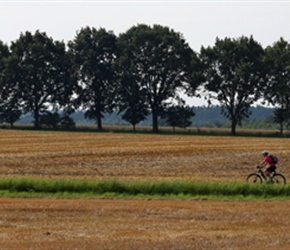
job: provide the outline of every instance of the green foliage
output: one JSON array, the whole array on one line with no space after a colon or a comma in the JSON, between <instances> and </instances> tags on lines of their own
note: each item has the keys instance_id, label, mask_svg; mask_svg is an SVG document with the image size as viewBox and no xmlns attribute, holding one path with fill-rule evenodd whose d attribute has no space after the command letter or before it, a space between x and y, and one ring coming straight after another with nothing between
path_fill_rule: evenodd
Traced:
<instances>
[{"instance_id":1,"label":"green foliage","mask_svg":"<svg viewBox=\"0 0 290 250\"><path fill-rule=\"evenodd\" d=\"M230 128L231 126L230 121L227 121L225 117L220 114L222 108L218 106L209 107L195 107L194 109L195 115L191 121L192 123L192 127L223 128ZM274 123L272 115L274 110L273 108L268 108L260 106L255 107L251 107L251 116L247 120L243 121L242 125L237 128L253 129L262 130L260 129L273 130L279 129L276 123ZM77 125L78 127L95 125L94 123L84 119L84 111L78 111L72 114L71 113L72 125L68 126L61 125L62 128L74 128L74 125ZM130 125L122 122L122 116L116 112L114 112L110 114L104 114L103 123L107 125ZM26 115L21 117L20 121L16 123L16 125L20 124L22 125L31 123L33 117ZM151 126L151 116L147 116L143 122L138 125L142 126ZM67 118L64 113L60 113L63 119ZM143 128L138 130L145 130Z\"/></svg>"},{"instance_id":2,"label":"green foliage","mask_svg":"<svg viewBox=\"0 0 290 250\"><path fill-rule=\"evenodd\" d=\"M103 112L111 113L115 105L115 100L117 93L117 83L116 74L113 66L116 60L117 52L116 41L116 37L112 32L108 32L102 28L98 29L87 27L80 30L73 41L69 42L70 54L74 63L74 67L77 73L78 79L78 88L76 88L77 96L75 105L86 110L86 118L95 120L99 130L102 130L102 124Z\"/></svg>"},{"instance_id":3,"label":"green foliage","mask_svg":"<svg viewBox=\"0 0 290 250\"><path fill-rule=\"evenodd\" d=\"M64 106L66 102L70 99L73 89L71 85L71 73L69 61L65 48L65 44L62 42L54 41L45 34L38 31L36 31L34 35L29 32L20 35L19 39L12 43L10 47L11 53L6 65L6 79L9 83L11 90L13 88L11 100L17 100L17 102L23 112L32 112L35 120L35 127L39 129L39 123L40 113L48 110L49 106L56 109Z\"/></svg>"},{"instance_id":4,"label":"green foliage","mask_svg":"<svg viewBox=\"0 0 290 250\"><path fill-rule=\"evenodd\" d=\"M56 129L61 120L59 113L55 112L53 113L48 111L41 115L40 119L40 123L41 125L45 125L49 128L51 128Z\"/></svg>"},{"instance_id":5,"label":"green foliage","mask_svg":"<svg viewBox=\"0 0 290 250\"><path fill-rule=\"evenodd\" d=\"M22 114L21 110L20 110L16 108L12 108L7 105L3 104L5 105L0 105L0 123L6 123L10 124L11 127L13 127L14 123L20 120L21 114Z\"/></svg>"},{"instance_id":6,"label":"green foliage","mask_svg":"<svg viewBox=\"0 0 290 250\"><path fill-rule=\"evenodd\" d=\"M289 123L290 117L290 110L288 110L285 108L275 108L273 114L273 120L274 122L279 124L280 128L279 126L280 133L282 136L284 129L284 123L288 121Z\"/></svg>"},{"instance_id":7,"label":"green foliage","mask_svg":"<svg viewBox=\"0 0 290 250\"><path fill-rule=\"evenodd\" d=\"M222 40L217 38L214 46L206 48L202 47L200 56L204 66L204 85L205 90L215 94L210 96L210 99L214 98L218 100L222 108L222 114L226 116L231 122L231 128L232 134L236 134L236 126L242 122L242 120L250 116L249 109L252 104L260 98L262 94L264 74L265 74L262 61L264 53L262 46L255 41L252 37L248 38L243 36L241 38L235 39L226 38Z\"/></svg>"},{"instance_id":8,"label":"green foliage","mask_svg":"<svg viewBox=\"0 0 290 250\"><path fill-rule=\"evenodd\" d=\"M75 123L74 120L65 113L62 113L62 116L60 113L56 112L51 113L53 112L46 111L44 114L41 114L40 121L41 126L46 126L47 128L54 129L63 128L70 129L75 127Z\"/></svg>"},{"instance_id":9,"label":"green foliage","mask_svg":"<svg viewBox=\"0 0 290 250\"><path fill-rule=\"evenodd\" d=\"M230 127L233 135L237 127L276 128L273 122L277 123L281 136L289 121L290 93L290 76L289 72L290 56L289 43L282 38L265 49L251 37L217 39L213 47L201 48L200 55L194 52L181 34L167 27L156 25L150 26L142 24L133 27L117 37L110 31L86 27L78 31L74 39L68 42L69 51L63 42L55 41L44 33L37 31L33 34L29 32L21 33L19 38L7 46L0 41L0 122L12 124L18 121L21 114L33 114L35 128L41 127L41 114L51 109L56 112L64 108L68 113L82 108L85 113L85 119L90 119L96 122L98 129L102 131L102 124L107 115L113 112L121 114L123 120L133 125L135 131L135 125L152 125L154 132L158 132L158 127L161 123L160 116L168 104L172 105L180 99L180 90L189 96L195 96L198 86L205 90L209 102L215 99L220 102L221 113L228 122L216 115L208 117L206 123L195 123L195 119L179 119L180 113L171 114L167 121L172 126L188 127L191 121L193 126ZM250 120L252 110L251 105L258 100L270 103L275 106L274 121L260 119ZM73 119L67 116L60 122L62 127L69 128L74 126ZM59 121L55 121L56 117L52 116L44 122L48 126L54 128L59 126ZM124 124L119 117L115 124ZM196 111L196 118L200 114Z\"/></svg>"},{"instance_id":10,"label":"green foliage","mask_svg":"<svg viewBox=\"0 0 290 250\"><path fill-rule=\"evenodd\" d=\"M67 115L63 115L61 118L60 122L60 126L65 129L71 129L75 128L76 124L72 117L71 117Z\"/></svg>"},{"instance_id":11,"label":"green foliage","mask_svg":"<svg viewBox=\"0 0 290 250\"><path fill-rule=\"evenodd\" d=\"M10 55L9 49L7 45L3 44L0 40L0 123L9 123L12 128L15 122L19 120L22 113L20 109L19 104L13 96L14 93L13 88L10 83L7 79L7 62Z\"/></svg>"},{"instance_id":12,"label":"green foliage","mask_svg":"<svg viewBox=\"0 0 290 250\"><path fill-rule=\"evenodd\" d=\"M173 127L173 131L175 132L175 127L185 128L190 126L192 122L192 118L195 114L192 107L188 106L170 106L165 109L162 115L163 118L165 118L166 122L169 126Z\"/></svg>"},{"instance_id":13,"label":"green foliage","mask_svg":"<svg viewBox=\"0 0 290 250\"><path fill-rule=\"evenodd\" d=\"M130 182L123 182L115 180L90 181L86 180L43 180L10 178L10 179L0 179L0 195L9 196L15 195L29 197L41 196L68 197L98 196L115 197L159 197L183 198L200 197L223 197L245 199L253 197L260 199L271 198L281 198L290 199L290 185L280 186L263 184L261 185L253 185L246 183L212 183L188 181L175 181L145 182L138 181Z\"/></svg>"},{"instance_id":14,"label":"green foliage","mask_svg":"<svg viewBox=\"0 0 290 250\"><path fill-rule=\"evenodd\" d=\"M178 89L184 87L191 82L192 64L194 53L180 33L175 32L167 27L156 25L152 27L142 24L130 28L126 33L121 34L118 39L118 46L121 52L119 62L122 66L121 71L122 78L137 84L142 91L142 94L145 98L144 103L149 107L152 114L152 120L153 132L158 132L158 119L165 103L168 99L176 97Z\"/></svg>"},{"instance_id":15,"label":"green foliage","mask_svg":"<svg viewBox=\"0 0 290 250\"><path fill-rule=\"evenodd\" d=\"M127 109L122 116L122 119L128 122L133 125L133 129L134 131L136 130L135 126L142 121L145 120L148 114L148 110L146 109L142 106L140 107L138 104L133 106L132 107Z\"/></svg>"},{"instance_id":16,"label":"green foliage","mask_svg":"<svg viewBox=\"0 0 290 250\"><path fill-rule=\"evenodd\" d=\"M265 56L264 60L267 68L267 84L264 91L264 96L265 100L275 106L274 121L279 124L280 128L280 134L283 135L284 125L285 123L289 122L290 116L290 70L289 66L290 62L290 44L281 37L280 40L276 42L271 46L268 46L265 50Z\"/></svg>"},{"instance_id":17,"label":"green foliage","mask_svg":"<svg viewBox=\"0 0 290 250\"><path fill-rule=\"evenodd\" d=\"M267 46L265 50L265 55L264 59L267 72L267 84L264 92L264 96L265 100L274 105L278 105L279 107L284 108L289 107L290 97L290 92L289 88L290 84L290 73L289 69L290 59L290 44L282 38L281 38L271 46Z\"/></svg>"},{"instance_id":18,"label":"green foliage","mask_svg":"<svg viewBox=\"0 0 290 250\"><path fill-rule=\"evenodd\" d=\"M149 114L148 106L146 103L146 95L144 90L140 89L138 85L133 79L128 79L125 75L124 77L121 81L122 83L122 87L120 91L120 99L118 103L119 113L123 112L122 117L122 119L128 122L133 125L133 129L135 132L135 125L146 119Z\"/></svg>"}]
</instances>

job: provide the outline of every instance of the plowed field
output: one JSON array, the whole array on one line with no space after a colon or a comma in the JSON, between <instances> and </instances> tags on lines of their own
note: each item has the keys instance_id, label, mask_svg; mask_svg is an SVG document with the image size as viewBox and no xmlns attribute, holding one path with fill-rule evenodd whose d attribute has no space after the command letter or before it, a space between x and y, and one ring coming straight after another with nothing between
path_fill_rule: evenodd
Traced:
<instances>
[{"instance_id":1,"label":"plowed field","mask_svg":"<svg viewBox=\"0 0 290 250\"><path fill-rule=\"evenodd\" d=\"M220 249L290 249L290 224L289 209L290 201L223 201L201 200L135 200L69 199L12 199L0 198L0 249ZM151 180L197 180L227 182L243 182L248 173L255 171L255 166L262 160L261 151L266 149L278 156L280 161L278 170L289 179L289 139L234 137L221 137L199 136L122 134L110 133L73 133L0 130L0 155L1 161L0 170L1 178L16 177L86 179Z\"/></svg>"}]
</instances>

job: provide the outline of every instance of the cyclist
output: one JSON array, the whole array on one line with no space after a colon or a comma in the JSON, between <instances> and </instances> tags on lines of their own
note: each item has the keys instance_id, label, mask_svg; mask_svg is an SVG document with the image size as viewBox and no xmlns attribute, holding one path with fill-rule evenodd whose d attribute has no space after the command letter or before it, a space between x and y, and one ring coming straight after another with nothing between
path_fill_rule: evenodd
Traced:
<instances>
[{"instance_id":1,"label":"cyclist","mask_svg":"<svg viewBox=\"0 0 290 250\"><path fill-rule=\"evenodd\" d=\"M268 151L263 151L262 154L264 158L260 165L263 168L265 168L264 173L265 178L266 182L267 180L270 176L271 173L276 170L276 164L273 162L271 157L270 156Z\"/></svg>"}]
</instances>

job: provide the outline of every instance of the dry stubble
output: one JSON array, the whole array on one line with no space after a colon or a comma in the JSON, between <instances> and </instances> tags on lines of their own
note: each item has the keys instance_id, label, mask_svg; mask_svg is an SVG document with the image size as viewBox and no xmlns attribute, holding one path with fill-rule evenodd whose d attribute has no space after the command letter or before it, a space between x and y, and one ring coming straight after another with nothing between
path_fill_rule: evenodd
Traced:
<instances>
[{"instance_id":1,"label":"dry stubble","mask_svg":"<svg viewBox=\"0 0 290 250\"><path fill-rule=\"evenodd\" d=\"M189 200L185 201L155 200L110 200L88 199L67 200L55 199L0 199L0 241L1 249L9 248L20 249L154 249L216 249L220 248L233 249L283 249L290 249L288 233L290 228L289 209L290 201L261 201L257 202L235 201L215 201ZM254 170L254 166L261 160L260 152L266 148L280 157L280 170L288 177L290 173L286 164L289 160L288 151L289 139L279 139L235 137L227 137L140 135L105 133L71 133L0 130L0 150L1 164L0 169L2 178L9 177L57 178L100 179L113 178L123 180L177 180L234 181L244 181L246 175Z\"/></svg>"}]
</instances>

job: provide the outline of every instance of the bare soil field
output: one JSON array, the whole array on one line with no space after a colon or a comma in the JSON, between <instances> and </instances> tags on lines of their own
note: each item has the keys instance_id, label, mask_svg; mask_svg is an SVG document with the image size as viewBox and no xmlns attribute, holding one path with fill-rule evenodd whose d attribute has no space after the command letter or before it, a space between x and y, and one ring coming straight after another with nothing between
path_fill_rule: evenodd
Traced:
<instances>
[{"instance_id":1,"label":"bare soil field","mask_svg":"<svg viewBox=\"0 0 290 250\"><path fill-rule=\"evenodd\" d=\"M193 136L138 134L98 133L56 132L0 130L0 155L1 161L0 176L11 176L41 178L52 178L107 179L111 178L121 180L186 180L223 181L229 182L238 181L245 181L246 175L255 170L255 166L261 162L262 158L261 152L266 149L278 156L280 160L278 170L282 172L286 177L290 174L288 165L290 161L289 146L290 139L237 137L223 136Z\"/></svg>"},{"instance_id":2,"label":"bare soil field","mask_svg":"<svg viewBox=\"0 0 290 250\"><path fill-rule=\"evenodd\" d=\"M290 249L290 224L289 209L290 201L272 201L180 200L147 200L129 199L125 200L97 199L14 199L0 198L0 249ZM289 139L266 138L197 136L103 133L81 133L33 131L0 130L0 178L14 177L85 179L113 179L129 181L134 180L196 180L226 182L244 182L247 175L255 170L255 166L262 160L261 151L266 149L279 157L279 169L289 180Z\"/></svg>"},{"instance_id":3,"label":"bare soil field","mask_svg":"<svg viewBox=\"0 0 290 250\"><path fill-rule=\"evenodd\" d=\"M290 227L289 208L290 202L264 201L255 202L237 201L181 200L109 200L87 199L67 200L53 199L0 199L0 210L1 214L0 223L0 241L1 249L290 249L289 231Z\"/></svg>"}]
</instances>

